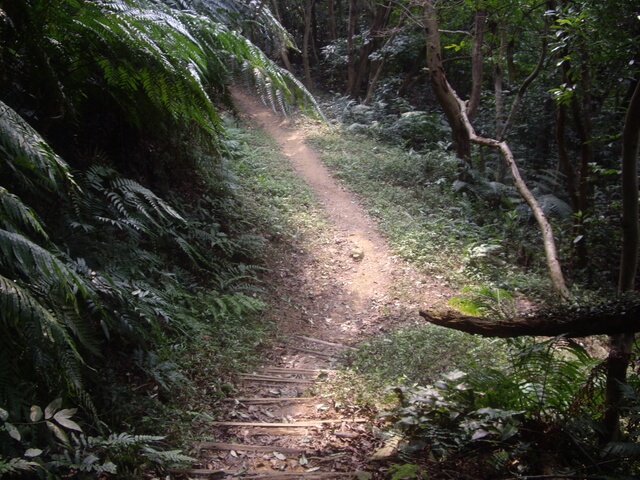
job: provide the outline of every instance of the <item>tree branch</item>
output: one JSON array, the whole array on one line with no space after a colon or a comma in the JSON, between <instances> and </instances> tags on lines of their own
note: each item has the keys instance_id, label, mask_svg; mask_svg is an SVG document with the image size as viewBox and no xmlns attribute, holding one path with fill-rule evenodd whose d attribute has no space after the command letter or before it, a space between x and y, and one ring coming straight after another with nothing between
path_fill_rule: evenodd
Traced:
<instances>
[{"instance_id":1,"label":"tree branch","mask_svg":"<svg viewBox=\"0 0 640 480\"><path fill-rule=\"evenodd\" d=\"M420 316L430 323L441 326L483 336L506 338L524 336L563 336L570 338L604 334L616 334L640 332L640 305L636 304L612 303L593 307L576 307L550 312L537 312L530 315L503 320L483 317L468 316L455 311L419 311Z\"/></svg>"}]
</instances>

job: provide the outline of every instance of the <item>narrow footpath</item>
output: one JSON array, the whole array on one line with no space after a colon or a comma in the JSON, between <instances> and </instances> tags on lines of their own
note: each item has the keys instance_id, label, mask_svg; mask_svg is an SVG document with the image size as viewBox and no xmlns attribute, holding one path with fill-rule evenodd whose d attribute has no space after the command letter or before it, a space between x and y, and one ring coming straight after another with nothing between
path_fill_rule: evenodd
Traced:
<instances>
[{"instance_id":1,"label":"narrow footpath","mask_svg":"<svg viewBox=\"0 0 640 480\"><path fill-rule=\"evenodd\" d=\"M394 445L380 433L377 419L349 407L335 405L323 395L323 382L330 381L342 354L358 342L396 325L417 317L418 307L430 307L451 294L434 279L423 277L392 254L373 221L359 204L356 197L333 179L316 152L305 144L304 133L263 105L259 100L238 91L234 93L234 102L250 128L264 129L277 143L296 171L314 191L331 224L331 233L321 247L295 252L296 258L274 258L269 268L278 279L272 287L281 290L281 298L294 291L295 305L288 301L276 306L283 323L278 325L282 340L265 358L262 367L240 375L241 382L232 398L227 399L219 421L212 423L211 441L202 441L196 447L199 463L196 468L182 472L191 478L302 479L329 479L354 478L359 480L385 478L378 471ZM289 267L294 262L298 267L293 273Z\"/></svg>"}]
</instances>

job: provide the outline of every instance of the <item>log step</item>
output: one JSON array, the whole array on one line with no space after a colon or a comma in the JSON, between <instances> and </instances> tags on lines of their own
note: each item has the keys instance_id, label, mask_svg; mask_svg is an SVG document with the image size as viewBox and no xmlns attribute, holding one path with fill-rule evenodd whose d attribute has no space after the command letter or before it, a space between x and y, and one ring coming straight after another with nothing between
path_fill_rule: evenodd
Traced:
<instances>
[{"instance_id":1,"label":"log step","mask_svg":"<svg viewBox=\"0 0 640 480\"><path fill-rule=\"evenodd\" d=\"M336 358L334 354L321 351L318 351L310 349L295 346L287 345L281 345L281 348L288 349L305 353L318 356L332 358Z\"/></svg>"},{"instance_id":2,"label":"log step","mask_svg":"<svg viewBox=\"0 0 640 480\"><path fill-rule=\"evenodd\" d=\"M309 478L321 480L328 480L342 478L354 478L366 472L322 472L318 471L308 472L275 472L273 473L252 471L242 472L236 472L224 470L192 469L182 469L172 468L168 469L169 473L180 475L201 476L212 477L216 479L222 479L226 476L238 477L253 480L284 480L300 478Z\"/></svg>"},{"instance_id":3,"label":"log step","mask_svg":"<svg viewBox=\"0 0 640 480\"><path fill-rule=\"evenodd\" d=\"M302 454L308 452L309 450L294 448L289 448L274 446L257 445L247 444L239 444L219 442L200 442L195 446L198 451L202 450L241 451L266 452L278 452L284 454Z\"/></svg>"},{"instance_id":4,"label":"log step","mask_svg":"<svg viewBox=\"0 0 640 480\"><path fill-rule=\"evenodd\" d=\"M315 338L300 335L296 335L296 337L307 341L337 348L343 349L347 349L358 350L354 347L342 344L334 343Z\"/></svg>"},{"instance_id":5,"label":"log step","mask_svg":"<svg viewBox=\"0 0 640 480\"><path fill-rule=\"evenodd\" d=\"M319 426L323 424L348 423L365 423L368 421L363 418L356 418L352 419L320 419L316 420L300 421L288 423L277 422L273 423L264 422L233 422L229 421L211 422L211 425L235 427L247 427L278 428L282 427L289 428L302 428Z\"/></svg>"},{"instance_id":6,"label":"log step","mask_svg":"<svg viewBox=\"0 0 640 480\"><path fill-rule=\"evenodd\" d=\"M325 369L298 369L282 367L262 367L255 370L266 373L282 373L296 375L319 375L329 373L335 373L337 370Z\"/></svg>"},{"instance_id":7,"label":"log step","mask_svg":"<svg viewBox=\"0 0 640 480\"><path fill-rule=\"evenodd\" d=\"M291 403L301 403L319 401L319 399L315 397L257 397L253 398L226 398L222 400L225 402L235 402L250 405L272 404Z\"/></svg>"},{"instance_id":8,"label":"log step","mask_svg":"<svg viewBox=\"0 0 640 480\"><path fill-rule=\"evenodd\" d=\"M286 383L309 384L314 383L315 379L301 379L289 378L277 376L260 375L252 374L240 374L239 377L244 380L251 381L273 383Z\"/></svg>"}]
</instances>

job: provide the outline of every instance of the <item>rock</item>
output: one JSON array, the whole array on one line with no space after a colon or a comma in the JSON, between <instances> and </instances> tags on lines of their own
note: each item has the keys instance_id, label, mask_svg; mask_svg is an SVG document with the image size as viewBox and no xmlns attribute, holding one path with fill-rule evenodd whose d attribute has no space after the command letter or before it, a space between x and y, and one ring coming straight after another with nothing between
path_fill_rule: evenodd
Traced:
<instances>
[{"instance_id":1,"label":"rock","mask_svg":"<svg viewBox=\"0 0 640 480\"><path fill-rule=\"evenodd\" d=\"M351 258L356 261L361 261L364 257L364 252L361 248L357 247L351 250L350 255Z\"/></svg>"}]
</instances>

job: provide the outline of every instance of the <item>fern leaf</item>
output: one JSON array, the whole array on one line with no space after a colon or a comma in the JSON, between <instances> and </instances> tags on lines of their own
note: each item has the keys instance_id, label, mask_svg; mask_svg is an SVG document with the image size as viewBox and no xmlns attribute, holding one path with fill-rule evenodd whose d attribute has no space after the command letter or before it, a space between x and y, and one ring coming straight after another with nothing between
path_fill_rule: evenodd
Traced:
<instances>
[{"instance_id":1,"label":"fern leaf","mask_svg":"<svg viewBox=\"0 0 640 480\"><path fill-rule=\"evenodd\" d=\"M48 237L44 229L40 223L35 212L21 201L19 197L8 192L8 190L0 186L0 220L2 228L15 232L26 233L34 233L40 236L40 238L46 241Z\"/></svg>"},{"instance_id":2,"label":"fern leaf","mask_svg":"<svg viewBox=\"0 0 640 480\"><path fill-rule=\"evenodd\" d=\"M19 234L0 229L0 266L9 271L28 279L45 278L46 282L61 288L67 299L75 305L76 292L80 292L84 296L88 295L84 283L76 274L50 252L36 244L27 238Z\"/></svg>"},{"instance_id":3,"label":"fern leaf","mask_svg":"<svg viewBox=\"0 0 640 480\"><path fill-rule=\"evenodd\" d=\"M73 186L74 182L67 164L57 155L53 151L40 135L12 109L0 100L0 162L0 172L11 172L12 177L16 179L19 185L32 194L41 194L37 189L41 188L49 192L57 191L65 183Z\"/></svg>"}]
</instances>

